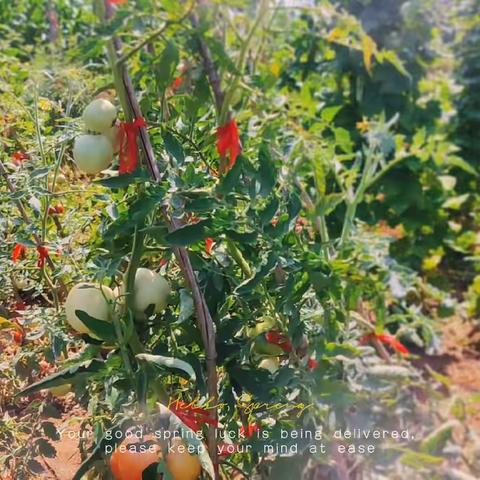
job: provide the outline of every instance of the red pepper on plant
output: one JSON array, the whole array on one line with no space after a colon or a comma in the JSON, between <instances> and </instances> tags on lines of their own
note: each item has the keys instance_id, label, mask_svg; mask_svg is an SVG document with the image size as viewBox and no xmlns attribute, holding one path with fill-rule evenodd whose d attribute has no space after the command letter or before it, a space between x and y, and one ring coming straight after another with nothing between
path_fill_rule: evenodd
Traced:
<instances>
[{"instance_id":1,"label":"red pepper on plant","mask_svg":"<svg viewBox=\"0 0 480 480\"><path fill-rule=\"evenodd\" d=\"M119 174L132 173L137 168L138 162L138 152L137 137L140 131L140 128L147 126L144 118L138 118L131 122L122 122L119 124L120 134L119 169Z\"/></svg>"},{"instance_id":2,"label":"red pepper on plant","mask_svg":"<svg viewBox=\"0 0 480 480\"><path fill-rule=\"evenodd\" d=\"M25 256L26 252L26 248L24 245L16 243L12 251L12 258L13 262L17 262L19 259L23 259Z\"/></svg>"},{"instance_id":3,"label":"red pepper on plant","mask_svg":"<svg viewBox=\"0 0 480 480\"><path fill-rule=\"evenodd\" d=\"M233 118L223 125L217 128L217 150L223 161L228 156L228 164L221 163L222 168L220 170L224 173L228 172L235 164L238 157L241 151L241 147L237 125L235 120Z\"/></svg>"},{"instance_id":4,"label":"red pepper on plant","mask_svg":"<svg viewBox=\"0 0 480 480\"><path fill-rule=\"evenodd\" d=\"M400 342L397 338L390 334L386 333L379 334L375 333L371 333L373 334L366 335L361 338L360 341L361 344L365 344L375 339L386 345L390 346L393 350L403 355L409 354L408 348Z\"/></svg>"}]
</instances>

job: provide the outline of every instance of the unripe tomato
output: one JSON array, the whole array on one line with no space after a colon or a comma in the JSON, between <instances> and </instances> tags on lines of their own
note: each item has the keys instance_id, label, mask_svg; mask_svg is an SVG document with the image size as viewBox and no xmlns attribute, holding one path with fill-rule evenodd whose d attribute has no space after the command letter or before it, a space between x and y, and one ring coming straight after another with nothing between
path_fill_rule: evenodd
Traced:
<instances>
[{"instance_id":1,"label":"unripe tomato","mask_svg":"<svg viewBox=\"0 0 480 480\"><path fill-rule=\"evenodd\" d=\"M97 174L109 167L113 159L113 149L109 140L104 135L82 135L77 137L74 144L73 153L74 160L78 168L83 172L89 174Z\"/></svg>"},{"instance_id":2,"label":"unripe tomato","mask_svg":"<svg viewBox=\"0 0 480 480\"><path fill-rule=\"evenodd\" d=\"M274 318L269 316L263 316L258 319L254 326L246 326L246 333L249 338L254 338L266 332L275 328L276 326L276 322Z\"/></svg>"},{"instance_id":3,"label":"unripe tomato","mask_svg":"<svg viewBox=\"0 0 480 480\"><path fill-rule=\"evenodd\" d=\"M117 115L117 111L114 105L110 101L100 98L92 101L85 109L83 113L83 119L87 129L95 132L102 133L109 129L113 124Z\"/></svg>"},{"instance_id":4,"label":"unripe tomato","mask_svg":"<svg viewBox=\"0 0 480 480\"><path fill-rule=\"evenodd\" d=\"M154 463L158 462L162 457L160 446L155 444L144 443L150 441L155 441L154 437L150 436L146 436L141 440L137 438L127 438L117 447L111 456L110 461L110 468L115 480L142 480L142 475L145 469Z\"/></svg>"},{"instance_id":5,"label":"unripe tomato","mask_svg":"<svg viewBox=\"0 0 480 480\"><path fill-rule=\"evenodd\" d=\"M270 357L262 359L258 366L260 368L268 370L271 374L275 373L278 370L279 366L279 361L278 357Z\"/></svg>"},{"instance_id":6,"label":"unripe tomato","mask_svg":"<svg viewBox=\"0 0 480 480\"><path fill-rule=\"evenodd\" d=\"M91 332L85 324L83 324L74 311L80 310L85 312L92 317L99 320L107 321L111 321L111 308L109 301L114 301L114 295L111 289L105 286L101 286L102 290L96 285L89 283L80 283L73 287L70 291L65 302L66 320L74 330L80 333L89 334L93 336Z\"/></svg>"},{"instance_id":7,"label":"unripe tomato","mask_svg":"<svg viewBox=\"0 0 480 480\"><path fill-rule=\"evenodd\" d=\"M113 151L116 155L119 151L121 146L122 138L122 133L120 129L116 124L105 131L103 134L110 142L112 146L113 150Z\"/></svg>"},{"instance_id":8,"label":"unripe tomato","mask_svg":"<svg viewBox=\"0 0 480 480\"><path fill-rule=\"evenodd\" d=\"M144 312L150 305L154 305L154 313L161 313L166 307L171 290L169 283L159 274L151 270L144 268L138 268L136 272L134 287L134 306L135 318L144 320L145 316Z\"/></svg>"},{"instance_id":9,"label":"unripe tomato","mask_svg":"<svg viewBox=\"0 0 480 480\"><path fill-rule=\"evenodd\" d=\"M165 461L169 471L174 480L197 480L200 475L202 470L200 461L197 455L189 453L186 446L182 440L178 438L174 438L172 441L171 448L172 452L166 455Z\"/></svg>"},{"instance_id":10,"label":"unripe tomato","mask_svg":"<svg viewBox=\"0 0 480 480\"><path fill-rule=\"evenodd\" d=\"M56 387L51 387L48 389L51 394L56 397L62 397L66 395L70 392L71 392L71 385L69 384L63 384L65 385L54 386Z\"/></svg>"},{"instance_id":11,"label":"unripe tomato","mask_svg":"<svg viewBox=\"0 0 480 480\"><path fill-rule=\"evenodd\" d=\"M262 355L277 356L284 354L284 350L278 345L268 342L265 338L264 334L260 335L261 336L256 337L254 342L252 346L252 352L256 354Z\"/></svg>"}]
</instances>

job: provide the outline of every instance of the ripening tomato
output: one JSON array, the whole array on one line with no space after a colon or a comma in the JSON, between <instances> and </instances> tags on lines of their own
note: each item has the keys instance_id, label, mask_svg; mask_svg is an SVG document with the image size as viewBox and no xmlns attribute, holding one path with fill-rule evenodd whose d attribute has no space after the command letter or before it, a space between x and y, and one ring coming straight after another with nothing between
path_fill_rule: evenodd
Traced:
<instances>
[{"instance_id":1,"label":"ripening tomato","mask_svg":"<svg viewBox=\"0 0 480 480\"><path fill-rule=\"evenodd\" d=\"M171 452L166 455L165 461L169 471L174 480L197 480L200 475L202 470L200 461L197 455L188 451L188 448L182 440L178 438L174 438L170 447Z\"/></svg>"},{"instance_id":2,"label":"ripening tomato","mask_svg":"<svg viewBox=\"0 0 480 480\"><path fill-rule=\"evenodd\" d=\"M160 446L154 443L155 439L151 436L146 436L142 439L134 438L127 438L116 448L110 459L110 468L115 480L142 480L142 475L145 469L151 465L159 461L162 457Z\"/></svg>"}]
</instances>

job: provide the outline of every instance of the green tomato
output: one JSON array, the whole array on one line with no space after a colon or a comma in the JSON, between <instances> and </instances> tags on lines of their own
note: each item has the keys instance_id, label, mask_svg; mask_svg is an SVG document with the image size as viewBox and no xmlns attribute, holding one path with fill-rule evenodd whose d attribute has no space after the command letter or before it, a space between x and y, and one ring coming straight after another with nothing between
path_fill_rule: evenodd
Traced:
<instances>
[{"instance_id":1,"label":"green tomato","mask_svg":"<svg viewBox=\"0 0 480 480\"><path fill-rule=\"evenodd\" d=\"M83 113L83 118L87 130L102 133L111 128L117 116L117 111L114 105L110 101L100 98L92 101L85 109Z\"/></svg>"},{"instance_id":2,"label":"green tomato","mask_svg":"<svg viewBox=\"0 0 480 480\"><path fill-rule=\"evenodd\" d=\"M276 326L276 322L274 318L269 316L263 316L258 319L254 326L247 326L245 330L247 337L252 338L252 339L266 332L275 328Z\"/></svg>"},{"instance_id":3,"label":"green tomato","mask_svg":"<svg viewBox=\"0 0 480 480\"><path fill-rule=\"evenodd\" d=\"M271 374L275 373L279 368L279 363L280 365L279 358L277 357L269 357L261 360L258 366L259 368L268 370Z\"/></svg>"},{"instance_id":4,"label":"green tomato","mask_svg":"<svg viewBox=\"0 0 480 480\"><path fill-rule=\"evenodd\" d=\"M80 310L85 312L90 316L98 320L105 321L111 321L112 313L111 306L109 302L114 300L114 295L112 290L105 286L101 286L102 290L96 285L89 283L80 283L73 287L68 294L65 304L66 320L73 329L82 334L88 334L95 338L87 326L80 320L76 314L76 310Z\"/></svg>"},{"instance_id":5,"label":"green tomato","mask_svg":"<svg viewBox=\"0 0 480 480\"><path fill-rule=\"evenodd\" d=\"M284 350L280 346L267 342L263 334L257 337L256 337L253 343L252 348L252 353L259 355L278 356L284 354Z\"/></svg>"},{"instance_id":6,"label":"green tomato","mask_svg":"<svg viewBox=\"0 0 480 480\"><path fill-rule=\"evenodd\" d=\"M73 158L78 168L83 172L89 174L97 174L109 167L113 159L113 148L109 139L102 135L82 135L76 138L73 149Z\"/></svg>"}]
</instances>

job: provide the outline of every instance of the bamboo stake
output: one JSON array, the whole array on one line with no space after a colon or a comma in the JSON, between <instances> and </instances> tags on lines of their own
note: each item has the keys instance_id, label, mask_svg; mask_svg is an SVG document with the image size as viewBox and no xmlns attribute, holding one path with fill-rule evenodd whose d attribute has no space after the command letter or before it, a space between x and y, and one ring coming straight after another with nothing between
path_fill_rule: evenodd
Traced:
<instances>
[{"instance_id":1,"label":"bamboo stake","mask_svg":"<svg viewBox=\"0 0 480 480\"><path fill-rule=\"evenodd\" d=\"M174 253L192 293L196 315L197 325L200 331L206 354L207 380L207 387L209 398L209 404L216 408L209 409L211 418L216 422L218 416L216 406L218 402L215 333L214 324L203 295L198 284L187 250L183 248L175 248ZM120 88L119 95L122 101L126 117L130 121L136 118L142 118L142 112L136 96L132 82L124 62L120 62L122 47L122 43L119 38L113 37L109 50L117 88ZM146 127L140 127L140 143L149 172L154 181L159 182L161 177ZM208 443L210 456L214 465L218 465L216 430L215 426L209 425L208 432ZM168 222L169 230L173 231L181 226L180 220L169 216L168 208L164 206L163 213ZM113 16L114 10L107 0L103 1L106 22ZM217 468L215 474L218 479Z\"/></svg>"}]
</instances>

